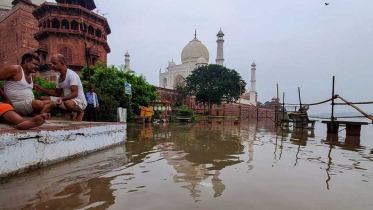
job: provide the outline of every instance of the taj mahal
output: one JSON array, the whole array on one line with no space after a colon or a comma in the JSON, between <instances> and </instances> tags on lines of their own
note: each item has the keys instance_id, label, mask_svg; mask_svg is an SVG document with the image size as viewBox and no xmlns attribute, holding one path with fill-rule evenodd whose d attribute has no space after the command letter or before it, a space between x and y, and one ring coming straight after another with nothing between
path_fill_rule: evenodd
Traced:
<instances>
[{"instance_id":1,"label":"taj mahal","mask_svg":"<svg viewBox=\"0 0 373 210\"><path fill-rule=\"evenodd\" d=\"M169 62L164 72L160 68L159 73L159 87L170 89L173 89L177 85L182 85L186 77L192 74L193 70L200 67L204 65L208 65L210 56L207 48L201 41L197 39L196 32L195 33L194 38L184 47L181 53L181 64L176 64L173 60ZM241 103L256 105L257 95L255 88L255 75L256 65L253 61L251 70L250 91L243 95ZM217 55L215 60L216 64L220 65L224 65L224 52L223 48L224 40L224 32L220 29L217 34Z\"/></svg>"},{"instance_id":2,"label":"taj mahal","mask_svg":"<svg viewBox=\"0 0 373 210\"><path fill-rule=\"evenodd\" d=\"M208 49L206 47L201 41L197 39L196 30L193 38L183 49L181 53L181 64L176 64L173 60L168 62L168 65L163 72L160 68L159 73L159 87L164 89L168 89L172 90L178 85L183 85L186 77L188 77L195 69L205 65L208 65L210 57ZM255 87L256 79L255 81L256 64L253 62L251 66L251 71L250 90L243 94L241 99L241 103L256 106L257 98L257 93ZM224 40L224 32L220 29L217 34L217 53L215 61L217 65L224 65L224 52L223 48ZM124 71L130 70L130 56L127 50L125 57L125 67Z\"/></svg>"},{"instance_id":3,"label":"taj mahal","mask_svg":"<svg viewBox=\"0 0 373 210\"><path fill-rule=\"evenodd\" d=\"M184 47L181 53L181 64L176 64L173 60L169 62L166 68L165 72L159 71L159 86L164 88L173 89L177 85L182 84L186 77L190 75L194 69L204 65L208 65L210 56L207 48L201 41L197 39L196 32L195 33L194 38ZM224 39L224 34L221 28L217 34L217 53L216 64L223 65L224 63L223 49Z\"/></svg>"}]
</instances>

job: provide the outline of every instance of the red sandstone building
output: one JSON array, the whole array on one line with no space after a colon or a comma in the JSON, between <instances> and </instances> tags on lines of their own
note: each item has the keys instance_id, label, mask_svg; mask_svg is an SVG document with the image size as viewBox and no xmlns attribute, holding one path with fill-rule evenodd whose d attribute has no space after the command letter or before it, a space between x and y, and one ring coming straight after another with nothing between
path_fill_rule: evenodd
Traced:
<instances>
[{"instance_id":1,"label":"red sandstone building","mask_svg":"<svg viewBox=\"0 0 373 210\"><path fill-rule=\"evenodd\" d=\"M40 56L42 65L40 72L42 76L52 81L56 80L55 72L49 68L48 64L51 56L56 53L64 55L66 59L66 65L71 69L79 73L83 67L87 65L85 50L85 41L88 48L89 60L89 64L92 65L99 61L106 64L107 58L110 48L107 42L107 37L111 32L107 19L91 11L96 8L94 0L56 0L57 3L45 2L39 6L35 5L29 0L14 0L12 3L13 7L5 13L2 9L2 16L0 20L0 69L13 64L20 64L20 59L23 54L29 52L38 52Z\"/></svg>"}]
</instances>

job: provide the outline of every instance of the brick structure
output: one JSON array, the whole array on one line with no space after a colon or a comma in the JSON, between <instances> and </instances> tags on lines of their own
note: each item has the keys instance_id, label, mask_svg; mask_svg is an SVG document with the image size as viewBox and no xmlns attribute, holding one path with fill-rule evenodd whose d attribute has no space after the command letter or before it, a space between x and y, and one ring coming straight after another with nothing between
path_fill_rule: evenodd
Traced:
<instances>
[{"instance_id":1,"label":"brick structure","mask_svg":"<svg viewBox=\"0 0 373 210\"><path fill-rule=\"evenodd\" d=\"M172 108L173 107L174 107L178 101L180 97L179 96L178 92L176 90L170 89L159 87L155 87L160 100L163 101L169 101Z\"/></svg>"},{"instance_id":2,"label":"brick structure","mask_svg":"<svg viewBox=\"0 0 373 210\"><path fill-rule=\"evenodd\" d=\"M111 33L107 19L91 11L96 8L94 0L56 0L57 3L46 2L38 6L32 4L30 0L14 0L12 9L5 14L0 20L0 69L13 64L20 64L20 59L23 54L27 52L38 52L41 59L40 77L41 76L51 81L56 81L56 72L53 71L48 64L52 55L58 52L66 57L66 66L79 74L82 68L87 65L85 49L85 43L88 48L89 60L89 64L93 65L99 61L106 65L107 61L107 53L111 52L107 40L107 35Z\"/></svg>"},{"instance_id":3,"label":"brick structure","mask_svg":"<svg viewBox=\"0 0 373 210\"><path fill-rule=\"evenodd\" d=\"M20 64L21 58L23 54L28 52L32 52L37 49L39 43L35 40L33 36L38 30L37 24L37 20L32 16L32 11L37 7L31 3L30 0L19 0L12 2L14 6L10 10L5 13L1 13L4 15L0 19L0 69L2 69L9 65Z\"/></svg>"},{"instance_id":4,"label":"brick structure","mask_svg":"<svg viewBox=\"0 0 373 210\"><path fill-rule=\"evenodd\" d=\"M255 117L264 118L269 117L274 118L275 114L274 106L269 106L259 107L260 111L256 111L256 107L251 105L245 104L241 104L241 105L237 103L229 104L223 102L220 106L217 105L213 105L211 111L211 115L221 116L224 115L234 116L238 116L241 109L241 117L244 118L257 118ZM170 101L171 107L175 106L177 100L181 100L180 96L176 90L164 88L156 87L156 90L159 96L159 100L164 101ZM207 105L197 104L194 96L185 99L184 102L185 105L194 110L195 113L207 113L209 109ZM249 94L245 94L245 98L248 98Z\"/></svg>"},{"instance_id":5,"label":"brick structure","mask_svg":"<svg viewBox=\"0 0 373 210\"><path fill-rule=\"evenodd\" d=\"M65 56L67 66L71 69L79 73L83 67L87 65L85 54L84 29L85 33L87 47L90 48L89 53L90 57L89 64L94 65L98 60L106 65L107 55L111 50L107 42L107 35L111 33L107 19L91 11L96 8L93 0L56 0L57 3L45 3L32 12L35 18L37 18L39 30L34 36L39 42L38 51L40 54L43 62L49 61L51 56L57 52ZM43 75L50 75L47 66L41 70ZM55 78L49 78L52 80Z\"/></svg>"}]
</instances>

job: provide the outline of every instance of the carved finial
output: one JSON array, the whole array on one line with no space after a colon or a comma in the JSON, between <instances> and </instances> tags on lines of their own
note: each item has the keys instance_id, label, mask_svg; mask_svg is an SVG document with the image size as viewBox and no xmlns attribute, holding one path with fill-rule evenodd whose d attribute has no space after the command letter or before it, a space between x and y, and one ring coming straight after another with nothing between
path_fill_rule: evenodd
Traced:
<instances>
[{"instance_id":1,"label":"carved finial","mask_svg":"<svg viewBox=\"0 0 373 210\"><path fill-rule=\"evenodd\" d=\"M196 28L195 30L195 39L196 37Z\"/></svg>"}]
</instances>

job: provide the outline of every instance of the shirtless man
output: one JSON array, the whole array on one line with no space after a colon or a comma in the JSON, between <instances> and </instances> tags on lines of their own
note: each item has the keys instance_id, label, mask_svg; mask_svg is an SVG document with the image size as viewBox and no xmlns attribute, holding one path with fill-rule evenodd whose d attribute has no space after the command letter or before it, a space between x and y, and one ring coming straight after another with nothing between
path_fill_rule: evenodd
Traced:
<instances>
[{"instance_id":1,"label":"shirtless man","mask_svg":"<svg viewBox=\"0 0 373 210\"><path fill-rule=\"evenodd\" d=\"M34 95L32 91L33 87L33 83L31 73L35 73L39 68L39 58L33 54L27 53L22 56L21 65L13 65L6 68L0 71L0 80L5 80L4 86L4 90L5 94L9 97L11 104L16 112L21 115L28 115L38 113L46 113L51 111L54 107L53 101L49 100L42 101L40 100L35 100Z\"/></svg>"},{"instance_id":2,"label":"shirtless man","mask_svg":"<svg viewBox=\"0 0 373 210\"><path fill-rule=\"evenodd\" d=\"M78 113L74 121L81 121L84 115L84 111L87 105L84 93L82 84L78 75L73 71L67 68L63 55L59 54L54 54L51 58L52 69L59 72L61 74L57 79L57 85L55 90L46 90L38 85L34 84L34 89L50 96L51 97L45 96L40 97L43 100L51 100L55 102L56 106L60 108L68 111L68 113L64 115L69 117L69 113L74 112ZM64 93L63 97L60 96Z\"/></svg>"},{"instance_id":3,"label":"shirtless man","mask_svg":"<svg viewBox=\"0 0 373 210\"><path fill-rule=\"evenodd\" d=\"M48 113L41 114L34 117L30 119L24 119L18 114L14 111L12 106L7 103L11 102L0 87L0 97L4 99L4 103L0 103L0 122L4 122L8 124L16 125L15 127L20 130L24 130L36 127L42 125L45 121L47 119L50 117L50 114Z\"/></svg>"}]
</instances>

